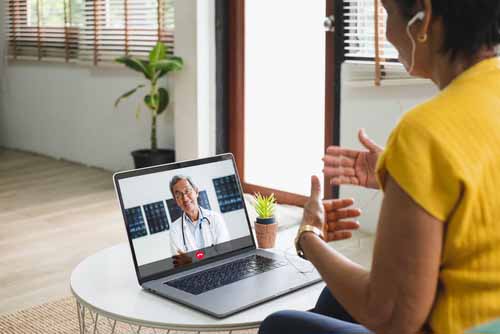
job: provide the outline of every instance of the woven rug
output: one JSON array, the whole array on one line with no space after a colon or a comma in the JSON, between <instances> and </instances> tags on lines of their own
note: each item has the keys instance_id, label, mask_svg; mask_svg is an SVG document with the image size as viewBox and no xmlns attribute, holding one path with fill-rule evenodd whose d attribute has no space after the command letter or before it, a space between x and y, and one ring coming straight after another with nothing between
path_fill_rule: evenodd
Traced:
<instances>
[{"instance_id":1,"label":"woven rug","mask_svg":"<svg viewBox=\"0 0 500 334\"><path fill-rule=\"evenodd\" d=\"M9 314L0 315L0 334L76 334L80 333L76 308L76 302L74 297L67 297L62 299L36 306ZM137 333L138 327L121 323L117 325L115 329L115 333ZM153 333L155 334L166 333L170 334L197 333L201 332L191 332L169 331L157 330L142 328L138 333L143 334ZM111 333L111 329L110 322L103 318L100 318L99 325L99 330L95 333L106 334ZM231 334L257 334L257 329L232 331ZM93 328L89 328L87 333L93 333ZM211 332L228 334L229 332Z\"/></svg>"}]
</instances>

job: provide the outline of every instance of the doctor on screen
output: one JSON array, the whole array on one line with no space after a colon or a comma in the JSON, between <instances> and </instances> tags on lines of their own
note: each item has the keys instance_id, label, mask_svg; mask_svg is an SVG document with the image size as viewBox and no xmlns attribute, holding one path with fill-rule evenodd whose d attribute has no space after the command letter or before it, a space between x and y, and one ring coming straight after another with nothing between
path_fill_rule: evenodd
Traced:
<instances>
[{"instance_id":1,"label":"doctor on screen","mask_svg":"<svg viewBox=\"0 0 500 334\"><path fill-rule=\"evenodd\" d=\"M198 198L199 190L189 176L177 175L172 178L170 185L170 190L178 205L183 211L182 216L172 223L170 231L170 243L173 255L179 254L219 244L230 240L226 224L220 213L203 208L198 205Z\"/></svg>"}]
</instances>

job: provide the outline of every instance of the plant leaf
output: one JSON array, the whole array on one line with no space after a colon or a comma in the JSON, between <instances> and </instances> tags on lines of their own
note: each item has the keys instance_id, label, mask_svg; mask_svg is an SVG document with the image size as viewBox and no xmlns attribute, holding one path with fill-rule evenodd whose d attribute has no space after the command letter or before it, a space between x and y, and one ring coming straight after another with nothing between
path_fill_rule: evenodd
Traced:
<instances>
[{"instance_id":1,"label":"plant leaf","mask_svg":"<svg viewBox=\"0 0 500 334\"><path fill-rule=\"evenodd\" d=\"M144 102L146 105L150 110L154 110L153 100L152 99L151 95L147 94L144 98Z\"/></svg>"},{"instance_id":2,"label":"plant leaf","mask_svg":"<svg viewBox=\"0 0 500 334\"><path fill-rule=\"evenodd\" d=\"M142 63L146 70L146 78L151 81L153 81L155 78L155 72L154 68L149 60L141 60Z\"/></svg>"},{"instance_id":3,"label":"plant leaf","mask_svg":"<svg viewBox=\"0 0 500 334\"><path fill-rule=\"evenodd\" d=\"M158 105L158 115L165 111L168 106L169 102L169 95L168 91L164 88L162 87L158 89L158 94L159 98Z\"/></svg>"},{"instance_id":4,"label":"plant leaf","mask_svg":"<svg viewBox=\"0 0 500 334\"><path fill-rule=\"evenodd\" d=\"M269 218L273 216L275 211L276 205L276 200L273 192L270 196L263 196L263 195L259 193L255 193L254 195L255 201L256 199L254 206L257 213L259 217L264 218Z\"/></svg>"},{"instance_id":5,"label":"plant leaf","mask_svg":"<svg viewBox=\"0 0 500 334\"><path fill-rule=\"evenodd\" d=\"M180 57L172 55L173 56L170 56L166 59L168 59L179 62L182 65L184 65L183 59Z\"/></svg>"},{"instance_id":6,"label":"plant leaf","mask_svg":"<svg viewBox=\"0 0 500 334\"><path fill-rule=\"evenodd\" d=\"M129 97L130 96L134 93L139 89L145 86L142 84L140 85L139 85L133 89L127 92L122 95L115 101L114 106L116 109L121 100L122 100Z\"/></svg>"},{"instance_id":7,"label":"plant leaf","mask_svg":"<svg viewBox=\"0 0 500 334\"><path fill-rule=\"evenodd\" d=\"M115 59L115 62L122 64L133 70L142 73L149 81L150 79L151 81L152 75L151 71L147 68L149 68L149 62L134 57L128 56L124 56Z\"/></svg>"},{"instance_id":8,"label":"plant leaf","mask_svg":"<svg viewBox=\"0 0 500 334\"><path fill-rule=\"evenodd\" d=\"M149 54L149 61L152 63L158 62L160 60L165 59L166 55L166 50L165 45L161 42L157 42L157 43L154 48L153 48Z\"/></svg>"},{"instance_id":9,"label":"plant leaf","mask_svg":"<svg viewBox=\"0 0 500 334\"><path fill-rule=\"evenodd\" d=\"M154 63L155 70L159 71L161 72L160 76L162 76L168 72L181 70L183 67L183 61L181 58L177 57L169 57L169 58L161 60L158 61Z\"/></svg>"}]
</instances>

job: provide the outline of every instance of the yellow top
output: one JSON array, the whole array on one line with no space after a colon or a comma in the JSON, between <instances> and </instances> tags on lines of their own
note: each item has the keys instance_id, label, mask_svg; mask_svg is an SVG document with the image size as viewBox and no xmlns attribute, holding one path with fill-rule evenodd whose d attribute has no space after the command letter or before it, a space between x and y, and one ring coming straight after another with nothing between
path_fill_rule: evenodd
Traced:
<instances>
[{"instance_id":1,"label":"yellow top","mask_svg":"<svg viewBox=\"0 0 500 334\"><path fill-rule=\"evenodd\" d=\"M382 188L385 172L389 173L406 193L426 211L446 224L437 295L427 323L434 333L445 334L461 333L474 326L500 316L500 58L493 58L479 63L464 72L435 97L406 113L389 138L385 151L377 163L377 176Z\"/></svg>"}]
</instances>

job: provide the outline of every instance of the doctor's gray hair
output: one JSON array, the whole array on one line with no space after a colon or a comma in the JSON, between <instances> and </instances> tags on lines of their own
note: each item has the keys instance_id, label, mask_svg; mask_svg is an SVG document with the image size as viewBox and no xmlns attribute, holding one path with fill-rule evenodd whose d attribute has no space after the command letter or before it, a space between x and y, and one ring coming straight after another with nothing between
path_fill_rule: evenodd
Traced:
<instances>
[{"instance_id":1,"label":"doctor's gray hair","mask_svg":"<svg viewBox=\"0 0 500 334\"><path fill-rule=\"evenodd\" d=\"M187 180L191 186L195 191L198 191L198 188L191 178L189 176L181 175L175 175L170 182L170 190L172 194L173 198L175 198L174 190L173 189L176 183L180 181L181 180Z\"/></svg>"}]
</instances>

